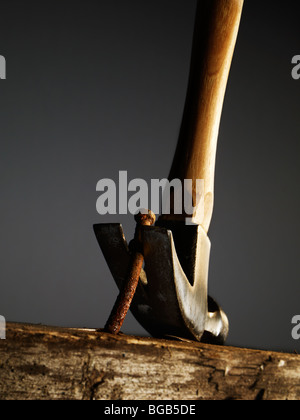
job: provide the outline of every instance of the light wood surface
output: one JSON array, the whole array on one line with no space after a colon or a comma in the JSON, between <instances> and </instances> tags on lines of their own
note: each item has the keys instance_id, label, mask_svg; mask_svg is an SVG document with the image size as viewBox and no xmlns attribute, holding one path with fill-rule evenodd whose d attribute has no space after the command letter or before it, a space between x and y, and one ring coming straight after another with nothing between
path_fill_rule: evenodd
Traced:
<instances>
[{"instance_id":1,"label":"light wood surface","mask_svg":"<svg viewBox=\"0 0 300 420\"><path fill-rule=\"evenodd\" d=\"M214 193L215 164L218 136L221 116L227 83L240 23L243 6L243 0L198 0L189 84L182 125L177 148L174 160L169 177L170 181L177 178L181 180L190 179L194 180L199 179L204 180L204 206L200 201L193 218L193 222L202 226L207 233L213 213ZM171 220L185 219L186 215L180 216L175 215L163 218ZM196 205L196 187L195 183L191 192L193 199L193 205Z\"/></svg>"}]
</instances>

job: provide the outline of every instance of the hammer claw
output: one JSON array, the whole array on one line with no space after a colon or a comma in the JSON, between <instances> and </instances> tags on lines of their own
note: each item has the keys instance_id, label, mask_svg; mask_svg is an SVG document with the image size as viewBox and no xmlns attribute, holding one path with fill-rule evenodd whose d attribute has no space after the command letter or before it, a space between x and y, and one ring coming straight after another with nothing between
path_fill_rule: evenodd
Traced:
<instances>
[{"instance_id":1,"label":"hammer claw","mask_svg":"<svg viewBox=\"0 0 300 420\"><path fill-rule=\"evenodd\" d=\"M171 231L160 227L141 227L143 250L145 262L145 271L143 270L131 307L131 311L139 323L152 335L157 337L174 336L201 341L202 337L209 337L209 341L222 343L226 338L228 330L227 317L215 303L213 312L208 312L207 282L210 247L210 241L201 227L195 226L193 228L197 237L195 249L196 255L194 278L190 282L180 263ZM130 253L121 225L114 224L94 225L96 237L118 287L121 290L123 284L126 280L131 259Z\"/></svg>"}]
</instances>

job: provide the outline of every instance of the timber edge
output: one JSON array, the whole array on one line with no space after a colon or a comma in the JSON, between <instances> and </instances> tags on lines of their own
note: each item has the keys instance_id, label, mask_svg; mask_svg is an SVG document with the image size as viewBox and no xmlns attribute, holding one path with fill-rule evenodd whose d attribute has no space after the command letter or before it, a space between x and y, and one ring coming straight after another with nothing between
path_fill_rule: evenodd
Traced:
<instances>
[{"instance_id":1,"label":"timber edge","mask_svg":"<svg viewBox=\"0 0 300 420\"><path fill-rule=\"evenodd\" d=\"M215 346L188 341L162 340L144 337L135 337L122 334L115 336L95 330L53 327L35 325L7 323L6 340L0 340L0 400L204 400L300 400L300 355L229 347Z\"/></svg>"}]
</instances>

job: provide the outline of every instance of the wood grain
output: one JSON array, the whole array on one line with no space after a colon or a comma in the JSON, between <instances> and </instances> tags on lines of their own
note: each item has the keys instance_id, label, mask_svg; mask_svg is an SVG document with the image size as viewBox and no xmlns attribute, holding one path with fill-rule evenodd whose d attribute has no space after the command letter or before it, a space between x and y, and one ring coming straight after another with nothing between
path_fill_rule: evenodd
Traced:
<instances>
[{"instance_id":1,"label":"wood grain","mask_svg":"<svg viewBox=\"0 0 300 420\"><path fill-rule=\"evenodd\" d=\"M115 336L93 330L68 329L18 324L7 324L7 340L0 341L0 399L5 400L41 400L95 400L223 400L227 399L240 400L258 400L262 399L277 400L298 400L300 396L300 356L295 355L227 347L212 346L198 343L162 340L121 335Z\"/></svg>"}]
</instances>

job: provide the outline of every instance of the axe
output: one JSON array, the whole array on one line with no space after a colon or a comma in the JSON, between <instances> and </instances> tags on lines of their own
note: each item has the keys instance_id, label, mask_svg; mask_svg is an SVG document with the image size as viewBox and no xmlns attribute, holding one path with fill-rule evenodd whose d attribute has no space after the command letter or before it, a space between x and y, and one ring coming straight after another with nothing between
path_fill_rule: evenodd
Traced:
<instances>
[{"instance_id":1,"label":"axe","mask_svg":"<svg viewBox=\"0 0 300 420\"><path fill-rule=\"evenodd\" d=\"M170 181L176 179L193 181L191 191L194 211L192 216L184 213L178 215L174 210L175 197L171 195L171 214L161 216L153 227L154 219L152 213L142 217L137 215L138 224L134 241L128 247L121 224L99 224L94 226L94 231L99 244L120 292L118 299L106 326L107 331L114 333L119 331L129 307L137 320L152 336L159 337L173 336L205 342L223 344L228 336L229 326L227 317L221 308L208 294L208 272L211 243L207 235L213 213L215 164L219 127L227 83L243 8L243 0L198 0L188 90L178 144L169 176ZM203 180L202 202L198 202L196 180Z\"/></svg>"}]
</instances>

